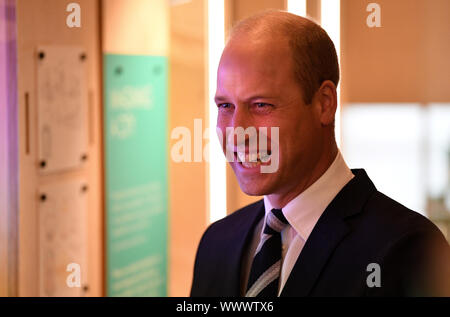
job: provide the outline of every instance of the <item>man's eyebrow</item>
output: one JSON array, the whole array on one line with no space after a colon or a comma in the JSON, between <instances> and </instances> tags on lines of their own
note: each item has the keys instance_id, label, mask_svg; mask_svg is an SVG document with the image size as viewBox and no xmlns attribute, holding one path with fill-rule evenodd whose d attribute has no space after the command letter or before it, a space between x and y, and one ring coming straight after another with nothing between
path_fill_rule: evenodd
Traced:
<instances>
[{"instance_id":1,"label":"man's eyebrow","mask_svg":"<svg viewBox=\"0 0 450 317\"><path fill-rule=\"evenodd\" d=\"M259 99L274 99L278 98L276 96L272 96L259 94L260 95L251 96L249 97L244 101L248 102Z\"/></svg>"},{"instance_id":2,"label":"man's eyebrow","mask_svg":"<svg viewBox=\"0 0 450 317\"><path fill-rule=\"evenodd\" d=\"M220 95L216 95L214 99L216 103L220 103L221 102L226 101L227 98L224 96Z\"/></svg>"},{"instance_id":3,"label":"man's eyebrow","mask_svg":"<svg viewBox=\"0 0 450 317\"><path fill-rule=\"evenodd\" d=\"M244 98L244 102L250 102L254 100L261 99L275 99L278 97L274 96L268 96L260 94L252 96L251 96L245 99ZM228 98L224 96L220 95L216 95L214 99L216 103L224 102L228 100Z\"/></svg>"}]
</instances>

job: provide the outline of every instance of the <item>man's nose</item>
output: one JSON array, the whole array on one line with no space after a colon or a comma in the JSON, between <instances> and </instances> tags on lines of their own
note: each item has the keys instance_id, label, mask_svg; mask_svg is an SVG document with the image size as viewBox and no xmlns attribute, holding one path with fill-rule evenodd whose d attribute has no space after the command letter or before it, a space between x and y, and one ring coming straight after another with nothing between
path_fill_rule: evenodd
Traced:
<instances>
[{"instance_id":1,"label":"man's nose","mask_svg":"<svg viewBox=\"0 0 450 317\"><path fill-rule=\"evenodd\" d=\"M251 115L249 114L247 109L243 106L240 107L238 106L235 111L232 118L231 122L231 126L235 132L237 128L241 128L244 130L248 129L247 128L252 126L252 122ZM244 136L244 140L238 140L238 133L234 133L234 144L237 145L240 143L244 142L245 146L248 146L249 139L249 135L245 133Z\"/></svg>"},{"instance_id":2,"label":"man's nose","mask_svg":"<svg viewBox=\"0 0 450 317\"><path fill-rule=\"evenodd\" d=\"M247 110L243 107L242 106L238 106L235 110L231 121L231 127L235 128L240 127L244 128L245 129L249 126L250 122L250 117Z\"/></svg>"}]
</instances>

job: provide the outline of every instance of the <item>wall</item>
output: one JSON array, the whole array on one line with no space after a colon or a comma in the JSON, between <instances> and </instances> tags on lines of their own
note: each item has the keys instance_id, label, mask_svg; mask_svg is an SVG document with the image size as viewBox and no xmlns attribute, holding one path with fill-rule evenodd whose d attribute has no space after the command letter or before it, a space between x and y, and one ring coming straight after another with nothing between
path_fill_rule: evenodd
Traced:
<instances>
[{"instance_id":1,"label":"wall","mask_svg":"<svg viewBox=\"0 0 450 317\"><path fill-rule=\"evenodd\" d=\"M89 182L89 193L87 218L88 260L87 276L88 287L83 294L90 296L98 296L103 294L103 284L102 209L101 114L99 14L99 2L94 0L77 0L81 8L81 28L69 28L66 24L66 5L72 1L48 0L17 0L18 68L19 167L20 168L19 237L19 296L39 296L39 240L38 187L46 185L56 184L62 181L83 177ZM89 129L88 160L83 168L45 175L38 174L37 104L36 71L37 45L78 45L86 48L87 60L87 74L89 102Z\"/></svg>"},{"instance_id":2,"label":"wall","mask_svg":"<svg viewBox=\"0 0 450 317\"><path fill-rule=\"evenodd\" d=\"M445 0L428 1L418 0L385 0L375 1L381 6L381 28L369 28L366 24L366 19L369 13L365 11L369 1L360 0L354 1L346 0L341 2L341 55L342 83L341 87L343 104L350 102L444 102L450 100L450 91L447 86L450 81L450 60L447 55L450 50L450 2Z\"/></svg>"},{"instance_id":3,"label":"wall","mask_svg":"<svg viewBox=\"0 0 450 317\"><path fill-rule=\"evenodd\" d=\"M208 117L207 105L207 0L194 0L171 6L170 11L170 48L169 63L170 67L169 78L170 103L169 120L169 132L178 127L187 127L192 133L194 129L194 119L202 119L204 131ZM176 163L169 158L170 214L170 275L169 296L188 296L190 291L195 256L198 244L202 235L208 224L208 201L208 165L204 162L184 162ZM171 140L169 149L176 143L177 139Z\"/></svg>"}]
</instances>

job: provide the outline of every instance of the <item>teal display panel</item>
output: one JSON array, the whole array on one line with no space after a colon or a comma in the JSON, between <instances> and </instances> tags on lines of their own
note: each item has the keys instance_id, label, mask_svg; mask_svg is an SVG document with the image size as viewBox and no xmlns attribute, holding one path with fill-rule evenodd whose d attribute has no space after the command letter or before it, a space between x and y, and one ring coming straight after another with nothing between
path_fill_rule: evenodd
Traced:
<instances>
[{"instance_id":1,"label":"teal display panel","mask_svg":"<svg viewBox=\"0 0 450 317\"><path fill-rule=\"evenodd\" d=\"M167 58L159 56L126 55L106 54L104 58L104 117L106 232L106 286L107 296L167 296L167 224L168 220L167 161Z\"/></svg>"}]
</instances>

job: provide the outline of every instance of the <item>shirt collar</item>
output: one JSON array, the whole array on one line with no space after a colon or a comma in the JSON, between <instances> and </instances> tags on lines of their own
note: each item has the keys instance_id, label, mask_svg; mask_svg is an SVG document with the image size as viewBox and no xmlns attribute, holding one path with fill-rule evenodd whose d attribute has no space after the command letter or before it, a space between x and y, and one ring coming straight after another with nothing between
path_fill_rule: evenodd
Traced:
<instances>
[{"instance_id":1,"label":"shirt collar","mask_svg":"<svg viewBox=\"0 0 450 317\"><path fill-rule=\"evenodd\" d=\"M339 150L336 157L323 175L304 191L293 199L282 209L285 216L289 223L302 238L305 242L307 240L319 218L326 208L340 191L354 176L346 164ZM273 208L267 196L264 196L265 215Z\"/></svg>"}]
</instances>

